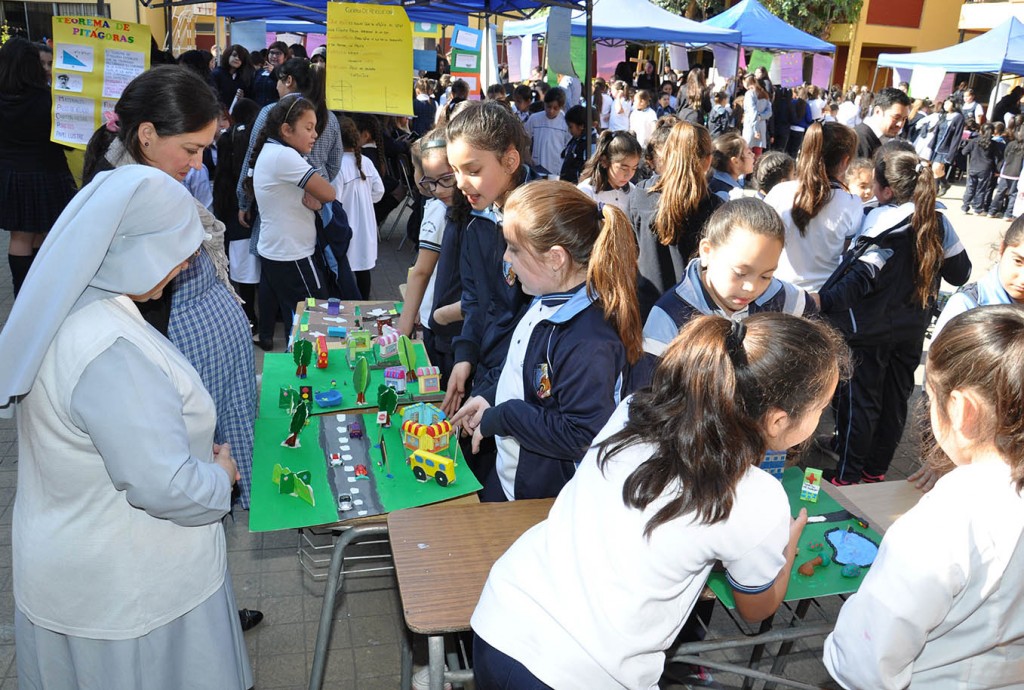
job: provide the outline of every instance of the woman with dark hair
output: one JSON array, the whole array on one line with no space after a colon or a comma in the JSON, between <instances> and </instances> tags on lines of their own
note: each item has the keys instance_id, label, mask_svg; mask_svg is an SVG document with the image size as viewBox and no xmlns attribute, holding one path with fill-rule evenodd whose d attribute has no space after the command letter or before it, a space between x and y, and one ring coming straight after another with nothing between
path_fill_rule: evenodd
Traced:
<instances>
[{"instance_id":1,"label":"woman with dark hair","mask_svg":"<svg viewBox=\"0 0 1024 690\"><path fill-rule=\"evenodd\" d=\"M51 99L46 73L40 59L40 49L26 39L13 37L0 47L0 227L10 232L8 258L16 297L32 263L34 254L57 218L75 193L75 184L61 146L50 141L51 122Z\"/></svg>"},{"instance_id":2,"label":"woman with dark hair","mask_svg":"<svg viewBox=\"0 0 1024 690\"><path fill-rule=\"evenodd\" d=\"M199 373L217 409L216 442L230 444L241 474L239 501L244 509L249 505L253 434L256 404L255 375L249 323L229 283L224 226L201 202L193 201L207 238L189 266L165 288L163 296L140 305L144 318L176 346ZM152 166L182 182L191 169L201 167L203 150L212 144L221 109L214 94L193 71L180 67L165 65L139 75L125 89L115 107L115 120L95 132L86 151L85 176L87 180L99 172L124 166Z\"/></svg>"},{"instance_id":3,"label":"woman with dark hair","mask_svg":"<svg viewBox=\"0 0 1024 690\"><path fill-rule=\"evenodd\" d=\"M219 66L213 70L212 77L221 103L230 108L236 98L248 97L251 91L251 87L254 71L250 63L250 55L247 49L239 45L232 45L222 56Z\"/></svg>"},{"instance_id":4,"label":"woman with dark hair","mask_svg":"<svg viewBox=\"0 0 1024 690\"><path fill-rule=\"evenodd\" d=\"M644 63L643 71L636 76L636 88L639 90L648 90L652 92L657 91L659 82L658 77L654 63L649 60Z\"/></svg>"}]
</instances>

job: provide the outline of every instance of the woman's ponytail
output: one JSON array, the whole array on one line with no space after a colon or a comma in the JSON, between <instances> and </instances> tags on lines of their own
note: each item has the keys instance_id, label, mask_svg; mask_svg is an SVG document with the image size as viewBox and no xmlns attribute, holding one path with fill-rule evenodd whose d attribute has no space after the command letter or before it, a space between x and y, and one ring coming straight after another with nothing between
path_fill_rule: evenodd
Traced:
<instances>
[{"instance_id":1,"label":"woman's ponytail","mask_svg":"<svg viewBox=\"0 0 1024 690\"><path fill-rule=\"evenodd\" d=\"M643 354L642 344L643 340L636 282L638 248L631 224L622 211L613 205L598 203L598 213L602 219L600 232L591 252L587 270L587 289L591 298L599 298L606 318L615 328L626 348L629 363L636 363Z\"/></svg>"}]
</instances>

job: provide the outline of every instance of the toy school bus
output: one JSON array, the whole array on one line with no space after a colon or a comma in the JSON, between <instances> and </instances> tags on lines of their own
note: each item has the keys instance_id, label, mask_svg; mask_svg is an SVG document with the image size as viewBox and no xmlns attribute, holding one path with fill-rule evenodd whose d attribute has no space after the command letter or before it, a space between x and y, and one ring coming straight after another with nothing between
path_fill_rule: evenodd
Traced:
<instances>
[{"instance_id":1,"label":"toy school bus","mask_svg":"<svg viewBox=\"0 0 1024 690\"><path fill-rule=\"evenodd\" d=\"M431 475L439 485L444 487L455 482L455 463L454 459L426 451L417 450L409 456L408 461L417 480L426 481Z\"/></svg>"},{"instance_id":2,"label":"toy school bus","mask_svg":"<svg viewBox=\"0 0 1024 690\"><path fill-rule=\"evenodd\" d=\"M316 367L323 369L328 367L328 353L326 337L322 336L318 336L316 340L316 350L317 356Z\"/></svg>"}]
</instances>

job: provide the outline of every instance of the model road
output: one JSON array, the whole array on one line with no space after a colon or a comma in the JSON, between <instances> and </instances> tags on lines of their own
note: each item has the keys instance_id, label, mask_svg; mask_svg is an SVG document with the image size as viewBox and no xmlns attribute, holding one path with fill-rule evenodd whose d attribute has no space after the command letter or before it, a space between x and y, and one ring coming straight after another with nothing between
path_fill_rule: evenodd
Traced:
<instances>
[{"instance_id":1,"label":"model road","mask_svg":"<svg viewBox=\"0 0 1024 690\"><path fill-rule=\"evenodd\" d=\"M347 494L351 496L353 505L350 511L339 511L340 520L384 513L384 509L379 500L376 487L376 480L372 470L372 462L369 457L370 440L364 432L363 438L349 438L348 425L361 419L358 414L320 415L320 443L326 454L324 461L327 465L327 475L336 507L340 495ZM368 472L368 478L356 479L355 467L360 464L365 465ZM332 453L339 453L343 464L335 468L330 465L329 458Z\"/></svg>"}]
</instances>

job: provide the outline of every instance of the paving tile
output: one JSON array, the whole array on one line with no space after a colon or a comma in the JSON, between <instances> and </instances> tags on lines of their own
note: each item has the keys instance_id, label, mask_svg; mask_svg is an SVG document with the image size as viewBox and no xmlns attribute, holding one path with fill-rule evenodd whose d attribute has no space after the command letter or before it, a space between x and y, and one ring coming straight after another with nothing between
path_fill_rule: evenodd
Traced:
<instances>
[{"instance_id":1,"label":"paving tile","mask_svg":"<svg viewBox=\"0 0 1024 690\"><path fill-rule=\"evenodd\" d=\"M391 676L401 671L401 656L399 644L393 644L363 647L357 647L352 650L355 662L356 678L363 679L376 676Z\"/></svg>"},{"instance_id":2,"label":"paving tile","mask_svg":"<svg viewBox=\"0 0 1024 690\"><path fill-rule=\"evenodd\" d=\"M304 597L300 595L283 596L265 595L260 595L257 608L265 614L265 622L269 622L275 625L287 623L304 623L304 616L303 605Z\"/></svg>"},{"instance_id":3,"label":"paving tile","mask_svg":"<svg viewBox=\"0 0 1024 690\"><path fill-rule=\"evenodd\" d=\"M397 616L368 616L360 618L354 618L350 620L349 625L351 632L352 646L357 647L383 645L397 645L399 641L398 627L401 623Z\"/></svg>"},{"instance_id":4,"label":"paving tile","mask_svg":"<svg viewBox=\"0 0 1024 690\"><path fill-rule=\"evenodd\" d=\"M349 621L344 620L334 621L328 643L328 648L333 649L348 649L352 647L352 636L350 628ZM315 649L318 630L318 623L311 623L307 622L305 624L305 631L306 649L311 652Z\"/></svg>"},{"instance_id":5,"label":"paving tile","mask_svg":"<svg viewBox=\"0 0 1024 690\"><path fill-rule=\"evenodd\" d=\"M268 655L275 655L305 653L306 649L304 628L306 624L300 623L276 623L265 618L259 627L260 631L258 643L258 651L261 656Z\"/></svg>"},{"instance_id":6,"label":"paving tile","mask_svg":"<svg viewBox=\"0 0 1024 690\"><path fill-rule=\"evenodd\" d=\"M262 690L269 688L284 688L295 689L307 686L309 668L306 658L306 653L300 653L269 655L261 655L255 664L255 685Z\"/></svg>"}]
</instances>

